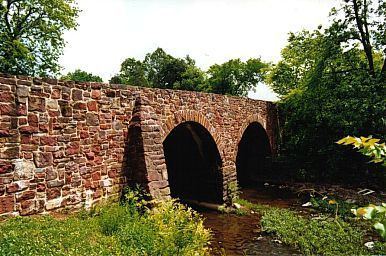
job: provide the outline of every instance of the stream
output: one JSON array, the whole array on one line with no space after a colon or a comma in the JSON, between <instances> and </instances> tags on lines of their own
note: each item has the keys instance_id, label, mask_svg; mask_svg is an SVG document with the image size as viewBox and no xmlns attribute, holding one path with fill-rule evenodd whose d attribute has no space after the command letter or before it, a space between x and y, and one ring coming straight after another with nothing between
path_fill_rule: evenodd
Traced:
<instances>
[{"instance_id":1,"label":"stream","mask_svg":"<svg viewBox=\"0 0 386 256\"><path fill-rule=\"evenodd\" d=\"M261 232L260 225L260 216L257 214L251 214L243 216L239 216L235 214L224 214L210 210L199 210L205 219L203 224L212 231L213 237L211 244L211 255L297 255L301 254L296 250L283 244L279 241L268 235ZM275 186L264 186L257 188L243 189L240 197L254 203L264 204L281 208L290 208L299 205L298 198L293 194L285 190Z\"/></svg>"}]
</instances>

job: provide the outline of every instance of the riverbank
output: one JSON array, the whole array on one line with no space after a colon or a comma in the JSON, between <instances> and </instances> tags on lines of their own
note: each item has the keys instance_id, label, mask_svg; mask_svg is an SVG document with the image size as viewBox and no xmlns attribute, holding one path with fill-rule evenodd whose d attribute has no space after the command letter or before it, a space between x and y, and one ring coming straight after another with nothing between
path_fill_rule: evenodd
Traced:
<instances>
[{"instance_id":1,"label":"riverbank","mask_svg":"<svg viewBox=\"0 0 386 256\"><path fill-rule=\"evenodd\" d=\"M0 255L29 255L33 256L38 255L77 255L159 255L209 255L208 243L210 236L209 231L204 228L202 220L198 214L180 204L173 201L162 202L149 209L144 206L141 201L133 200L128 203L108 202L93 209L89 212L82 212L56 218L52 216L19 217L6 220L0 224Z\"/></svg>"}]
</instances>

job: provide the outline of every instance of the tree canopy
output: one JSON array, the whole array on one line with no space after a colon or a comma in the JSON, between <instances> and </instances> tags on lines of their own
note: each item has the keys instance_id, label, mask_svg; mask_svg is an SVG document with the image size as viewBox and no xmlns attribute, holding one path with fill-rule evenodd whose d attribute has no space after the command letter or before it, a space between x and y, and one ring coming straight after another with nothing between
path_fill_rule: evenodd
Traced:
<instances>
[{"instance_id":1,"label":"tree canopy","mask_svg":"<svg viewBox=\"0 0 386 256\"><path fill-rule=\"evenodd\" d=\"M103 82L103 79L100 77L91 73L86 72L79 69L77 69L73 72L70 72L60 78L63 80L68 80L80 82Z\"/></svg>"},{"instance_id":2,"label":"tree canopy","mask_svg":"<svg viewBox=\"0 0 386 256\"><path fill-rule=\"evenodd\" d=\"M142 62L133 58L127 58L121 65L120 73L110 79L110 83L119 83L167 89L177 89L195 91L203 91L212 93L244 96L262 81L268 65L259 59L253 59L243 62L239 59L232 60L220 65L214 64L206 73L197 67L194 60L188 56L184 58L177 58L166 53L163 49L159 48L152 53L148 53Z\"/></svg>"},{"instance_id":3,"label":"tree canopy","mask_svg":"<svg viewBox=\"0 0 386 256\"><path fill-rule=\"evenodd\" d=\"M0 2L0 72L15 74L21 74L35 76L48 76L57 74L60 69L58 59L62 53L65 42L63 38L64 31L77 28L77 24L76 19L79 13L74 0L5 0Z\"/></svg>"}]
</instances>

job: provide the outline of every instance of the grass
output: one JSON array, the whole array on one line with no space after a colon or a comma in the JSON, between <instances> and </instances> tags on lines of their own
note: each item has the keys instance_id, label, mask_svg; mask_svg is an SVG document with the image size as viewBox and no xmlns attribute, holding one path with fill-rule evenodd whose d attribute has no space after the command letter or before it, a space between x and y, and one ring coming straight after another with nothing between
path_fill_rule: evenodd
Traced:
<instances>
[{"instance_id":1,"label":"grass","mask_svg":"<svg viewBox=\"0 0 386 256\"><path fill-rule=\"evenodd\" d=\"M209 255L207 246L211 235L204 227L200 216L191 210L173 201L166 201L145 212L138 211L138 207L129 204L109 203L98 207L90 212L82 212L61 220L48 216L13 218L0 224L0 255L126 255Z\"/></svg>"},{"instance_id":2,"label":"grass","mask_svg":"<svg viewBox=\"0 0 386 256\"><path fill-rule=\"evenodd\" d=\"M386 255L386 243L376 242L374 249L370 250L365 247L366 236L370 231L372 227L353 221L345 221L340 218L336 219L327 217L323 219L312 219L307 217L301 216L295 211L254 204L240 199L236 201L244 207L244 214L252 211L257 212L262 215L261 222L262 230L275 236L286 244L293 246L299 249L302 254L307 255Z\"/></svg>"}]
</instances>

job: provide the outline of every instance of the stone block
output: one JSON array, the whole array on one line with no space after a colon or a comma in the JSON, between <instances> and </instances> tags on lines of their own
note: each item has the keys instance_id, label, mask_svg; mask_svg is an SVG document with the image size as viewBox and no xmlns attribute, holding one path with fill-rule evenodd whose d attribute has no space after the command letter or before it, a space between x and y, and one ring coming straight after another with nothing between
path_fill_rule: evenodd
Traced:
<instances>
[{"instance_id":1,"label":"stone block","mask_svg":"<svg viewBox=\"0 0 386 256\"><path fill-rule=\"evenodd\" d=\"M14 165L14 179L15 181L20 180L29 180L33 178L34 176L35 166L33 162L27 160L21 159L17 159L13 161Z\"/></svg>"},{"instance_id":2,"label":"stone block","mask_svg":"<svg viewBox=\"0 0 386 256\"><path fill-rule=\"evenodd\" d=\"M72 99L75 101L81 101L83 98L83 94L82 90L77 89L73 89L72 92Z\"/></svg>"},{"instance_id":3,"label":"stone block","mask_svg":"<svg viewBox=\"0 0 386 256\"><path fill-rule=\"evenodd\" d=\"M46 109L46 100L45 98L37 97L29 97L28 104L28 111L35 111L44 112Z\"/></svg>"},{"instance_id":4,"label":"stone block","mask_svg":"<svg viewBox=\"0 0 386 256\"><path fill-rule=\"evenodd\" d=\"M10 213L14 211L15 199L13 195L9 195L11 196L0 197L0 214L9 213Z\"/></svg>"},{"instance_id":5,"label":"stone block","mask_svg":"<svg viewBox=\"0 0 386 256\"><path fill-rule=\"evenodd\" d=\"M91 113L87 113L86 116L86 124L89 126L98 126L99 124L99 118L98 114Z\"/></svg>"},{"instance_id":6,"label":"stone block","mask_svg":"<svg viewBox=\"0 0 386 256\"><path fill-rule=\"evenodd\" d=\"M53 156L51 152L34 152L34 160L36 167L40 168L45 167L52 166L53 162Z\"/></svg>"}]
</instances>

